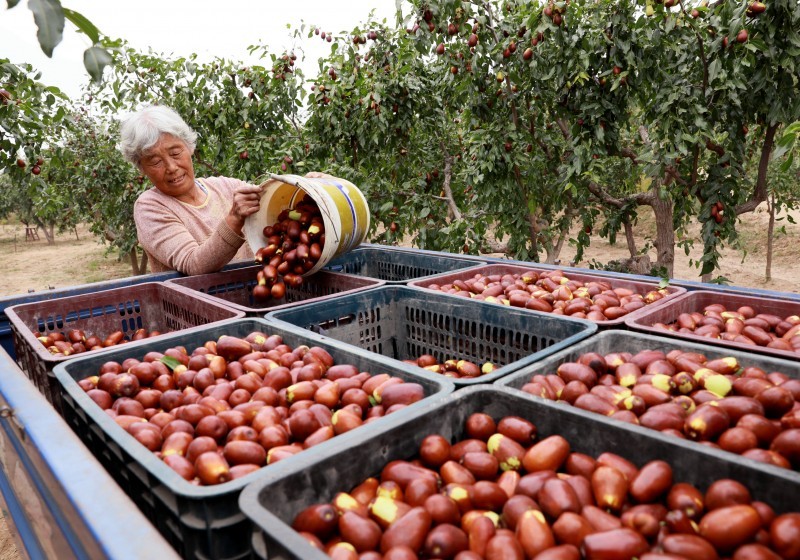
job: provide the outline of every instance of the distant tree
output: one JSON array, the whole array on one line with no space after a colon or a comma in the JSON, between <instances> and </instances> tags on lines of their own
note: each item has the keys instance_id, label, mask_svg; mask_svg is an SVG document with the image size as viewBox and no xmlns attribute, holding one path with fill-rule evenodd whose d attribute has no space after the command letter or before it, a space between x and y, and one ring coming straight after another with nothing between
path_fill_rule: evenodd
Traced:
<instances>
[{"instance_id":1,"label":"distant tree","mask_svg":"<svg viewBox=\"0 0 800 560\"><path fill-rule=\"evenodd\" d=\"M14 65L6 59L0 59L0 169L4 169L8 179L7 184L0 195L5 212L13 212L22 221L42 228L48 243L54 243L54 231L62 217L54 201L46 200L42 195L47 189L46 179L51 164L47 155L55 131L59 130L67 114L67 97L57 88L39 83L39 76L29 64Z\"/></svg>"}]
</instances>

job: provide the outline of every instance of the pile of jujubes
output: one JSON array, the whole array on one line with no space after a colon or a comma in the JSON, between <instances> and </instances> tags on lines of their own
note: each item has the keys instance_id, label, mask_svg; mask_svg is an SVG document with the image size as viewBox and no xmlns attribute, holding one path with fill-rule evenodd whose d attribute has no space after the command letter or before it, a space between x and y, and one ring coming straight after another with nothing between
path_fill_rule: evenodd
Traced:
<instances>
[{"instance_id":1,"label":"pile of jujubes","mask_svg":"<svg viewBox=\"0 0 800 560\"><path fill-rule=\"evenodd\" d=\"M672 466L663 460L654 460L639 467L618 454L606 452L596 457L572 451L569 441L557 434L538 440L536 425L521 417L509 416L497 420L482 412L467 417L464 439L452 442L438 434L427 435L421 442L417 459L389 461L379 473L347 491L338 492L330 502L310 505L295 516L292 525L310 544L338 560L399 560L422 559L489 560L611 560L734 559L800 559L800 513L777 514L770 505L753 499L745 485L732 479L718 479L705 488L674 480Z\"/></svg>"},{"instance_id":2,"label":"pile of jujubes","mask_svg":"<svg viewBox=\"0 0 800 560\"><path fill-rule=\"evenodd\" d=\"M532 270L524 273L493 274L485 275L479 273L465 280L456 280L451 283L440 284L436 282L429 283L426 288L468 298L530 309L537 311L596 321L608 321L615 320L664 298L670 294L664 289L654 289L643 294L629 288L613 286L611 282L602 280L584 282L570 277L569 273L559 270L537 272Z\"/></svg>"},{"instance_id":3,"label":"pile of jujubes","mask_svg":"<svg viewBox=\"0 0 800 560\"><path fill-rule=\"evenodd\" d=\"M265 226L262 233L267 243L255 253L256 262L265 266L257 273L257 283L253 288L253 297L258 301L267 301L271 299L282 299L285 295L287 287L300 287L303 283L303 275L314 267L320 259L325 242L325 230L323 218L317 204L307 196L299 202L294 208L282 210L278 216L275 224Z\"/></svg>"},{"instance_id":4,"label":"pile of jujubes","mask_svg":"<svg viewBox=\"0 0 800 560\"><path fill-rule=\"evenodd\" d=\"M676 349L665 353L659 350L643 350L637 353L614 352L603 355L595 352L583 353L576 361L559 364L555 373L532 376L522 390L546 399L566 401L577 407L623 421L644 426L677 437L695 440L759 461L786 468L800 469L800 380L781 372L766 371L758 367L741 364L735 357L708 359L704 354Z\"/></svg>"},{"instance_id":5,"label":"pile of jujubes","mask_svg":"<svg viewBox=\"0 0 800 560\"><path fill-rule=\"evenodd\" d=\"M140 359L128 358L122 362L110 361L102 365L97 373L78 382L92 400L140 443L153 452L181 476L192 483L206 485L220 484L245 475L418 401L425 396L422 386L385 373L370 374L351 364L335 364L331 355L323 348L301 345L291 348L277 335L254 332L245 337L223 336L216 341L211 340L189 352L183 347L168 348L163 353L150 351Z\"/></svg>"}]
</instances>

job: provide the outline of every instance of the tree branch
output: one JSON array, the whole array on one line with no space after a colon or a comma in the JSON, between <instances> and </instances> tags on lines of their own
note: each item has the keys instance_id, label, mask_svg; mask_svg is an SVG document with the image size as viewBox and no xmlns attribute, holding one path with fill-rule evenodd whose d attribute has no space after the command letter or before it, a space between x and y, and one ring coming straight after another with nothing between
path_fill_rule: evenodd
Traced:
<instances>
[{"instance_id":1,"label":"tree branch","mask_svg":"<svg viewBox=\"0 0 800 560\"><path fill-rule=\"evenodd\" d=\"M443 154L444 154L444 168L443 189L445 193L445 198L449 209L456 220L461 220L462 216L461 212L454 200L451 187L452 169L452 163L453 157L448 153L444 142L440 142L440 146Z\"/></svg>"},{"instance_id":2,"label":"tree branch","mask_svg":"<svg viewBox=\"0 0 800 560\"><path fill-rule=\"evenodd\" d=\"M651 140L649 136L649 132L645 126L641 124L638 128L638 130L639 134L642 140L646 145L651 146Z\"/></svg>"},{"instance_id":3,"label":"tree branch","mask_svg":"<svg viewBox=\"0 0 800 560\"><path fill-rule=\"evenodd\" d=\"M590 180L587 186L590 192L604 203L617 208L621 209L632 203L639 205L651 205L655 195L652 191L642 193L638 193L622 198L617 198L612 196L600 185Z\"/></svg>"},{"instance_id":4,"label":"tree branch","mask_svg":"<svg viewBox=\"0 0 800 560\"><path fill-rule=\"evenodd\" d=\"M563 135L565 139L569 141L571 137L566 121L562 118L556 118L556 122Z\"/></svg>"},{"instance_id":5,"label":"tree branch","mask_svg":"<svg viewBox=\"0 0 800 560\"><path fill-rule=\"evenodd\" d=\"M197 163L205 167L211 171L215 176L217 176L221 175L220 171L207 162L199 158L196 158Z\"/></svg>"},{"instance_id":6,"label":"tree branch","mask_svg":"<svg viewBox=\"0 0 800 560\"><path fill-rule=\"evenodd\" d=\"M672 179L682 186L686 186L687 182L681 178L677 170L672 166L667 166L665 170L667 177Z\"/></svg>"},{"instance_id":7,"label":"tree branch","mask_svg":"<svg viewBox=\"0 0 800 560\"><path fill-rule=\"evenodd\" d=\"M484 243L488 251L484 251L483 250L484 254L489 253L507 253L508 249L508 244L499 242L495 240L484 239Z\"/></svg>"},{"instance_id":8,"label":"tree branch","mask_svg":"<svg viewBox=\"0 0 800 560\"><path fill-rule=\"evenodd\" d=\"M620 157L625 157L631 159L633 164L638 164L637 155L634 151L628 148L622 148L619 152Z\"/></svg>"},{"instance_id":9,"label":"tree branch","mask_svg":"<svg viewBox=\"0 0 800 560\"><path fill-rule=\"evenodd\" d=\"M626 240L627 245L631 258L635 258L638 252L636 246L633 230L632 226L629 219L624 219L624 225Z\"/></svg>"},{"instance_id":10,"label":"tree branch","mask_svg":"<svg viewBox=\"0 0 800 560\"><path fill-rule=\"evenodd\" d=\"M757 179L754 191L748 201L736 207L735 211L737 215L754 211L759 204L767 200L767 175L770 157L774 144L774 138L780 123L776 123L771 125L767 128L763 144L759 163Z\"/></svg>"}]
</instances>

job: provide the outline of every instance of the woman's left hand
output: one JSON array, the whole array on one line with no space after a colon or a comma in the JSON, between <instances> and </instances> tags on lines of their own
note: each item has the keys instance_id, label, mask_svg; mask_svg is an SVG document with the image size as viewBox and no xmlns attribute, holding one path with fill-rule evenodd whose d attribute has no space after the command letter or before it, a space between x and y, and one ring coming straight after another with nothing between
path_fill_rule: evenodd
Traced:
<instances>
[{"instance_id":1,"label":"woman's left hand","mask_svg":"<svg viewBox=\"0 0 800 560\"><path fill-rule=\"evenodd\" d=\"M313 172L308 172L305 176L305 177L310 178L328 178L332 179L336 177L329 174L322 172L317 172L311 171Z\"/></svg>"}]
</instances>

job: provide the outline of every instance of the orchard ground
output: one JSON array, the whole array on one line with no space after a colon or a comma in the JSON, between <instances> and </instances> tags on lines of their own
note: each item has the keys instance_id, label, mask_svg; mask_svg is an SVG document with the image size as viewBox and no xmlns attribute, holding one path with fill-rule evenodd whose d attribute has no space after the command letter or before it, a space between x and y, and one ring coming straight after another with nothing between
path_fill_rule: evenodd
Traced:
<instances>
[{"instance_id":1,"label":"orchard ground","mask_svg":"<svg viewBox=\"0 0 800 560\"><path fill-rule=\"evenodd\" d=\"M39 241L26 241L24 224L12 222L0 222L0 257L3 263L3 272L0 281L0 297L64 287L125 277L132 273L128 261L120 261L92 236L85 227L77 227L77 233L69 231L58 234L54 245L48 245L41 233ZM768 215L763 206L755 212L743 216L739 225L739 247L728 247L723 250L722 267L713 276L724 276L733 285L796 293L800 292L800 279L797 273L797 264L800 260L800 211L793 216L798 224L789 224L786 219L777 222L777 226L785 224L786 234L775 234L771 281L765 282L766 247ZM590 262L603 263L628 257L624 236L620 235L615 246L594 235L579 265L587 268ZM697 241L688 258L681 247L676 247L675 279L699 280L698 269L690 265L690 259L697 260L701 255L702 245L699 239L699 226L694 226L690 233ZM643 210L635 229L637 244L640 248L654 238L655 230L654 220L649 211ZM574 258L575 250L566 243L559 258L564 266ZM651 249L651 260L656 260Z\"/></svg>"}]
</instances>

